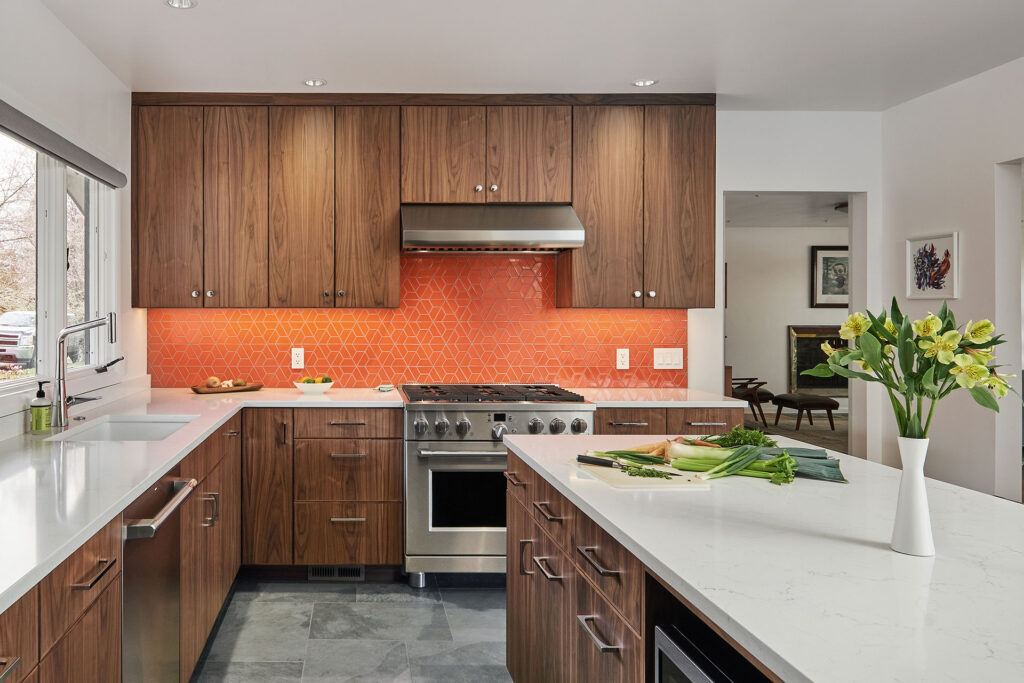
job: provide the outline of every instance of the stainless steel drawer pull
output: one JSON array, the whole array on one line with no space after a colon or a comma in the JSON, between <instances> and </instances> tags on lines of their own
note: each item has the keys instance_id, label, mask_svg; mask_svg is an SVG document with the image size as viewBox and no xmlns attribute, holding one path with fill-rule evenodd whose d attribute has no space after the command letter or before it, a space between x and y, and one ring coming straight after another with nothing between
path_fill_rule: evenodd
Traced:
<instances>
[{"instance_id":1,"label":"stainless steel drawer pull","mask_svg":"<svg viewBox=\"0 0 1024 683\"><path fill-rule=\"evenodd\" d=\"M724 422L686 422L690 426L727 426L728 423Z\"/></svg>"},{"instance_id":2,"label":"stainless steel drawer pull","mask_svg":"<svg viewBox=\"0 0 1024 683\"><path fill-rule=\"evenodd\" d=\"M210 493L202 498L202 501L211 503L211 513L209 517L205 517L203 522L201 524L202 527L214 527L219 517L219 493Z\"/></svg>"},{"instance_id":3,"label":"stainless steel drawer pull","mask_svg":"<svg viewBox=\"0 0 1024 683\"><path fill-rule=\"evenodd\" d=\"M231 430L226 433L227 438L228 437L236 437L240 436L240 432L236 430Z\"/></svg>"},{"instance_id":4,"label":"stainless steel drawer pull","mask_svg":"<svg viewBox=\"0 0 1024 683\"><path fill-rule=\"evenodd\" d=\"M363 458L367 457L367 453L333 453L329 455L333 459L354 459Z\"/></svg>"},{"instance_id":5,"label":"stainless steel drawer pull","mask_svg":"<svg viewBox=\"0 0 1024 683\"><path fill-rule=\"evenodd\" d=\"M72 590L91 590L107 572L113 567L116 562L117 558L102 558L98 560L97 569L93 575L84 579L79 583L73 584L70 586Z\"/></svg>"},{"instance_id":6,"label":"stainless steel drawer pull","mask_svg":"<svg viewBox=\"0 0 1024 683\"><path fill-rule=\"evenodd\" d=\"M612 426L622 426L641 427L645 427L649 426L649 422L610 422L609 424Z\"/></svg>"},{"instance_id":7,"label":"stainless steel drawer pull","mask_svg":"<svg viewBox=\"0 0 1024 683\"><path fill-rule=\"evenodd\" d=\"M616 645L610 645L603 641L590 624L598 619L598 615L578 615L577 618L585 632L589 635L600 652L605 653L619 651L623 647Z\"/></svg>"},{"instance_id":8,"label":"stainless steel drawer pull","mask_svg":"<svg viewBox=\"0 0 1024 683\"><path fill-rule=\"evenodd\" d=\"M597 549L597 546L577 546L577 551L593 568L601 576L613 576L622 574L621 570L616 570L608 569L599 564L594 554Z\"/></svg>"},{"instance_id":9,"label":"stainless steel drawer pull","mask_svg":"<svg viewBox=\"0 0 1024 683\"><path fill-rule=\"evenodd\" d=\"M328 424L331 426L366 426L367 422L346 422L332 421Z\"/></svg>"},{"instance_id":10,"label":"stainless steel drawer pull","mask_svg":"<svg viewBox=\"0 0 1024 683\"><path fill-rule=\"evenodd\" d=\"M281 445L287 445L288 441L288 422L281 422Z\"/></svg>"},{"instance_id":11,"label":"stainless steel drawer pull","mask_svg":"<svg viewBox=\"0 0 1024 683\"><path fill-rule=\"evenodd\" d=\"M418 449L418 453L420 457L487 457L491 458L500 457L505 457L505 451L464 451L442 450Z\"/></svg>"},{"instance_id":12,"label":"stainless steel drawer pull","mask_svg":"<svg viewBox=\"0 0 1024 683\"><path fill-rule=\"evenodd\" d=\"M542 501L538 502L534 502L533 505L548 522L560 522L564 520L564 517L559 517L551 513L550 508L550 503L547 501Z\"/></svg>"},{"instance_id":13,"label":"stainless steel drawer pull","mask_svg":"<svg viewBox=\"0 0 1024 683\"><path fill-rule=\"evenodd\" d=\"M565 577L553 574L547 569L546 564L549 558L545 557L533 557L532 560L547 580L552 581L562 581Z\"/></svg>"},{"instance_id":14,"label":"stainless steel drawer pull","mask_svg":"<svg viewBox=\"0 0 1024 683\"><path fill-rule=\"evenodd\" d=\"M520 487L526 485L525 483L518 479L514 472L509 472L507 471L503 473L506 480L510 483L515 487Z\"/></svg>"},{"instance_id":15,"label":"stainless steel drawer pull","mask_svg":"<svg viewBox=\"0 0 1024 683\"><path fill-rule=\"evenodd\" d=\"M192 493L198 485L198 481L192 477L191 479L177 479L173 481L173 486L176 493L152 519L146 519L126 520L125 530L126 540L154 537L160 528Z\"/></svg>"},{"instance_id":16,"label":"stainless steel drawer pull","mask_svg":"<svg viewBox=\"0 0 1024 683\"><path fill-rule=\"evenodd\" d=\"M526 570L523 565L523 561L525 558L525 547L533 543L533 539L519 539L519 570L521 575L532 575L536 572Z\"/></svg>"},{"instance_id":17,"label":"stainless steel drawer pull","mask_svg":"<svg viewBox=\"0 0 1024 683\"><path fill-rule=\"evenodd\" d=\"M0 657L0 682L5 680L19 667L21 660L20 656L12 659L4 657Z\"/></svg>"},{"instance_id":18,"label":"stainless steel drawer pull","mask_svg":"<svg viewBox=\"0 0 1024 683\"><path fill-rule=\"evenodd\" d=\"M366 522L366 517L333 517L329 519L333 523L360 522Z\"/></svg>"}]
</instances>

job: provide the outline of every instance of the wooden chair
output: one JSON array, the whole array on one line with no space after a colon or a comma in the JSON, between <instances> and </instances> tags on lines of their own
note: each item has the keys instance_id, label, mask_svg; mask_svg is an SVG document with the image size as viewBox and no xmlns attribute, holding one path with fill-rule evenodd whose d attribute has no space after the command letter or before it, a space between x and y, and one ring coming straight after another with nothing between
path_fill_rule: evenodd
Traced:
<instances>
[{"instance_id":1,"label":"wooden chair","mask_svg":"<svg viewBox=\"0 0 1024 683\"><path fill-rule=\"evenodd\" d=\"M742 378L734 377L732 381L732 397L747 401L755 421L760 421L767 428L767 421L763 410L762 403L770 402L774 398L774 394L763 387L768 383L755 377Z\"/></svg>"}]
</instances>

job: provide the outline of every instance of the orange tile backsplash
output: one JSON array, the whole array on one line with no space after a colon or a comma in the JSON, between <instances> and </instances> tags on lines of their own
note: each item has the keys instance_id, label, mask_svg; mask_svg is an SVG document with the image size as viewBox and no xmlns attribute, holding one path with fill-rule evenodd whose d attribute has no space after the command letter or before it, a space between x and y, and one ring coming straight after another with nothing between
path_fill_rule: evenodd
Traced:
<instances>
[{"instance_id":1,"label":"orange tile backsplash","mask_svg":"<svg viewBox=\"0 0 1024 683\"><path fill-rule=\"evenodd\" d=\"M650 387L687 387L686 370L653 370L653 347L686 347L687 311L674 310L556 309L554 256L403 256L401 268L401 307L394 309L151 309L148 313L148 365L154 387L182 387L200 382L210 375L259 381L273 387L284 387L306 374L329 373L340 386L358 387L417 382L548 382L565 386ZM304 347L306 371L290 369L290 348ZM630 348L630 370L616 370L614 358L618 347Z\"/></svg>"}]
</instances>

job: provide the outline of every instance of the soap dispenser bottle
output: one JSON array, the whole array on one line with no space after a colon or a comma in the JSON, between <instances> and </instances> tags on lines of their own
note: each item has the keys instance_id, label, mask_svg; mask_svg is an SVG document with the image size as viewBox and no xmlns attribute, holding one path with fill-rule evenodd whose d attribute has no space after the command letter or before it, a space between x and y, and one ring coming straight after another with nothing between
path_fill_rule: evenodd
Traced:
<instances>
[{"instance_id":1,"label":"soap dispenser bottle","mask_svg":"<svg viewBox=\"0 0 1024 683\"><path fill-rule=\"evenodd\" d=\"M44 432L50 429L51 425L51 403L46 397L43 386L49 381L38 381L39 387L35 397L30 403L30 428L32 432Z\"/></svg>"}]
</instances>

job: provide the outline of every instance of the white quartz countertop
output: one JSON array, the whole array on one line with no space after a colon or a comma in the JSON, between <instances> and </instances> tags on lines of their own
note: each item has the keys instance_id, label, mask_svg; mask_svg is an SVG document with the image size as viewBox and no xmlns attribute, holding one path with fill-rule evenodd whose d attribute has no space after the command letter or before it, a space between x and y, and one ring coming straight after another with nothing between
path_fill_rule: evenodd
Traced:
<instances>
[{"instance_id":1,"label":"white quartz countertop","mask_svg":"<svg viewBox=\"0 0 1024 683\"><path fill-rule=\"evenodd\" d=\"M581 471L573 460L586 449L625 448L657 437L616 436L506 436L506 445L664 580L785 681L1019 681L1024 673L1024 505L933 480L927 481L937 555L930 559L897 554L888 547L901 473L896 469L837 453L848 485L802 479L781 488L759 479L728 477L712 481L711 491L614 489ZM780 437L780 445L808 445Z\"/></svg>"},{"instance_id":2,"label":"white quartz countertop","mask_svg":"<svg viewBox=\"0 0 1024 683\"><path fill-rule=\"evenodd\" d=\"M162 441L146 442L66 442L45 441L46 436L26 435L0 442L0 613L9 607L239 410L245 407L400 407L404 404L398 391L382 393L372 389L334 389L322 396L306 396L293 389L264 389L259 391L227 394L197 395L186 389L156 389L136 393L84 415L91 418L106 414L195 415L189 423Z\"/></svg>"},{"instance_id":3,"label":"white quartz countertop","mask_svg":"<svg viewBox=\"0 0 1024 683\"><path fill-rule=\"evenodd\" d=\"M744 401L694 389L678 388L571 388L568 390L581 394L584 398L600 407L615 408L634 408L683 407L706 408L744 408L748 404Z\"/></svg>"}]
</instances>

